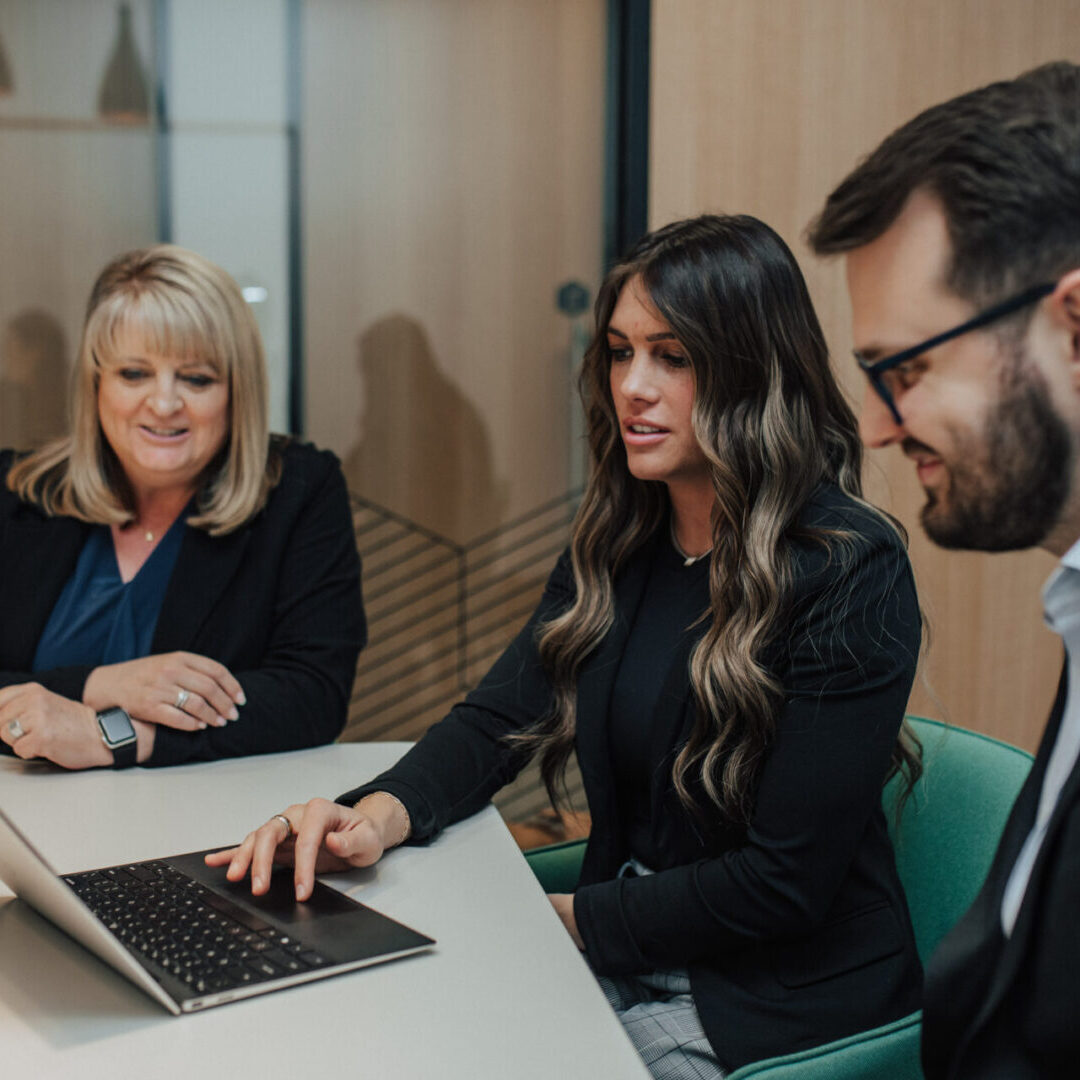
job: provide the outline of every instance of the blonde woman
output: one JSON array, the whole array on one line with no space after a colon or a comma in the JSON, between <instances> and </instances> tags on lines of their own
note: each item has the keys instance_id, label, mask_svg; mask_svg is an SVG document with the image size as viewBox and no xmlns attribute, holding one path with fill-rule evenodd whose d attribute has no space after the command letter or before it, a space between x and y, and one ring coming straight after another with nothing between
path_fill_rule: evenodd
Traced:
<instances>
[{"instance_id":1,"label":"blonde woman","mask_svg":"<svg viewBox=\"0 0 1080 1080\"><path fill-rule=\"evenodd\" d=\"M343 476L334 455L269 434L264 352L256 323L234 280L214 263L180 247L162 245L125 254L104 269L92 290L72 387L72 434L28 455L0 453L0 751L76 769L98 766L161 765L299 748L332 741L343 725L357 657L365 639L359 568Z\"/></svg>"},{"instance_id":2,"label":"blonde woman","mask_svg":"<svg viewBox=\"0 0 1080 1080\"><path fill-rule=\"evenodd\" d=\"M265 892L273 859L294 862L297 896L308 896L314 872L372 864L397 843L433 840L442 828L476 811L536 753L553 795L570 753L578 756L593 824L577 892L550 898L655 1077L718 1077L746 1062L808 1047L901 1017L918 1008L921 971L881 805L882 784L893 769L916 773L919 761L900 734L920 642L920 614L903 541L892 523L862 500L856 424L831 375L824 340L795 259L774 231L750 217L704 217L667 226L648 236L608 275L596 302L596 332L581 375L594 466L568 550L557 563L535 615L480 685L389 772L339 798L291 806L237 847L207 858L237 880L250 870L254 893Z\"/></svg>"}]
</instances>

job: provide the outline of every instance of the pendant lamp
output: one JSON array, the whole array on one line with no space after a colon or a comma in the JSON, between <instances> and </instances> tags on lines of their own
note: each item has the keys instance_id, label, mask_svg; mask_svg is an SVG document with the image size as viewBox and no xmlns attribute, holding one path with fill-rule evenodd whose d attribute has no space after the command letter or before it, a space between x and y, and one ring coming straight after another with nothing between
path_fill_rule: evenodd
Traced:
<instances>
[{"instance_id":1,"label":"pendant lamp","mask_svg":"<svg viewBox=\"0 0 1080 1080\"><path fill-rule=\"evenodd\" d=\"M118 7L118 31L115 45L107 66L98 95L98 110L102 117L112 122L134 124L147 123L150 114L147 78L138 54L133 32L130 3L121 3Z\"/></svg>"},{"instance_id":2,"label":"pendant lamp","mask_svg":"<svg viewBox=\"0 0 1080 1080\"><path fill-rule=\"evenodd\" d=\"M2 39L0 39L0 96L4 96L12 94L14 90L14 85L10 67L5 52Z\"/></svg>"}]
</instances>

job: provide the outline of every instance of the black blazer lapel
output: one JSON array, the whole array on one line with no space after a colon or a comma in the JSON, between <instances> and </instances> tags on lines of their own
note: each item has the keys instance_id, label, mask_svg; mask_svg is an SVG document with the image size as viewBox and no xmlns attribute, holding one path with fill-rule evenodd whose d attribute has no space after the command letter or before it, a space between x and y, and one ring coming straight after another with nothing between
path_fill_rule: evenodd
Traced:
<instances>
[{"instance_id":1,"label":"black blazer lapel","mask_svg":"<svg viewBox=\"0 0 1080 1080\"><path fill-rule=\"evenodd\" d=\"M38 641L64 586L73 573L90 526L69 517L46 518L33 508L20 507L18 512L7 521L0 550L4 566L0 578L0 613L18 612L18 618L0 617L0 655L17 659L11 669L29 671Z\"/></svg>"},{"instance_id":2,"label":"black blazer lapel","mask_svg":"<svg viewBox=\"0 0 1080 1080\"><path fill-rule=\"evenodd\" d=\"M986 938L991 940L1002 933L1000 923L1003 894L1015 862L1035 821L1039 799L1050 756L1062 721L1067 691L1068 661L1066 657L1056 696L1033 767L1017 799L1009 818L985 887L980 895L980 922ZM1034 927L1033 904L1022 905L1012 933L1004 942L980 1008L965 1036L965 1042L989 1020L1015 977L1027 951ZM1074 769L1063 790L1057 807L1050 821L1042 850L1033 868L1027 889L1036 890L1047 851L1052 849L1052 834L1062 815L1062 808L1071 805L1080 787L1080 770Z\"/></svg>"},{"instance_id":3,"label":"black blazer lapel","mask_svg":"<svg viewBox=\"0 0 1080 1080\"><path fill-rule=\"evenodd\" d=\"M1067 657L1057 686L1058 690L1031 770L1014 803L1001 838L987 881L989 887L985 891L993 909L990 917L995 923L999 921L1002 896L1013 866L1034 823L1040 794L1051 754L1061 723L1067 691Z\"/></svg>"},{"instance_id":4,"label":"black blazer lapel","mask_svg":"<svg viewBox=\"0 0 1080 1080\"><path fill-rule=\"evenodd\" d=\"M239 569L249 542L250 527L246 526L223 537L213 538L201 529L187 528L163 602L151 649L157 653L185 649L191 651L199 631L211 613L215 604ZM274 583L266 582L266 588L271 589Z\"/></svg>"}]
</instances>

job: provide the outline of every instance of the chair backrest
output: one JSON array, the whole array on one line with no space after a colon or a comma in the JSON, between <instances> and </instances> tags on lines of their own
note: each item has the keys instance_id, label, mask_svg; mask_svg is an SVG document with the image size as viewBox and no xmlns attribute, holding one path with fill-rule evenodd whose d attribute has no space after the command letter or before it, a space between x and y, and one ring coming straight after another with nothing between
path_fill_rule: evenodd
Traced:
<instances>
[{"instance_id":1,"label":"chair backrest","mask_svg":"<svg viewBox=\"0 0 1080 1080\"><path fill-rule=\"evenodd\" d=\"M923 718L907 718L923 747L924 774L905 806L897 829L895 807L900 788L896 778L886 787L883 800L895 849L898 869L907 897L920 955L924 963L944 935L971 904L985 878L1011 807L1030 769L1032 758L1025 751L981 734Z\"/></svg>"},{"instance_id":2,"label":"chair backrest","mask_svg":"<svg viewBox=\"0 0 1080 1080\"><path fill-rule=\"evenodd\" d=\"M550 893L571 893L575 891L579 879L586 846L584 838L554 844L526 851L525 857L545 892Z\"/></svg>"},{"instance_id":3,"label":"chair backrest","mask_svg":"<svg viewBox=\"0 0 1080 1080\"><path fill-rule=\"evenodd\" d=\"M1012 804L1029 771L1032 759L1025 751L981 734L918 717L907 717L923 748L924 772L911 797L906 801L897 830L895 808L900 786L895 778L883 793L883 803L895 849L897 865L912 916L918 949L923 962L973 901L986 876ZM526 857L547 892L572 892L576 886L586 843L572 841L526 852Z\"/></svg>"}]
</instances>

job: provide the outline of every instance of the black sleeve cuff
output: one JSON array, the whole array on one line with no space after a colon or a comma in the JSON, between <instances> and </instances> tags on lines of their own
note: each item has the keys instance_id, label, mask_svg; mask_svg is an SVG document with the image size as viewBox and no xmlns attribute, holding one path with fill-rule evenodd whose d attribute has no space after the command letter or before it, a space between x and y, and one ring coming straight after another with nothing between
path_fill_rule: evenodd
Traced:
<instances>
[{"instance_id":1,"label":"black sleeve cuff","mask_svg":"<svg viewBox=\"0 0 1080 1080\"><path fill-rule=\"evenodd\" d=\"M576 925L585 945L585 952L594 971L604 975L641 974L654 969L640 951L625 920L622 893L628 882L623 877L580 888L574 893L574 913Z\"/></svg>"}]
</instances>

